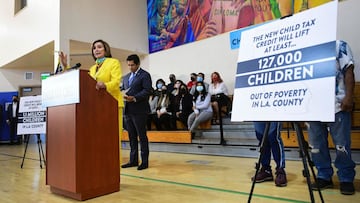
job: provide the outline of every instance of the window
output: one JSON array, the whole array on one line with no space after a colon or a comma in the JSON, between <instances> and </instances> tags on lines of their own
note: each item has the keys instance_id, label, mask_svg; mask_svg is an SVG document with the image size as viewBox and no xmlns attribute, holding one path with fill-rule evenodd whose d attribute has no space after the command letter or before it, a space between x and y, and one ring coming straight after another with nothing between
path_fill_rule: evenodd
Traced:
<instances>
[{"instance_id":1,"label":"window","mask_svg":"<svg viewBox=\"0 0 360 203\"><path fill-rule=\"evenodd\" d=\"M27 6L27 0L14 0L15 4L15 8L14 6L15 10L14 13L16 14L25 7Z\"/></svg>"}]
</instances>

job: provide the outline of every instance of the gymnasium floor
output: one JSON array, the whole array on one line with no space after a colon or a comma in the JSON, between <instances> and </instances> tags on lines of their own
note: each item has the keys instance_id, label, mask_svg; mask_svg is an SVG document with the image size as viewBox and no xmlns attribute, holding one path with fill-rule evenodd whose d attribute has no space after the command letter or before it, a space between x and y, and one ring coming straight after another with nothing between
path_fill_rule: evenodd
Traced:
<instances>
[{"instance_id":1,"label":"gymnasium floor","mask_svg":"<svg viewBox=\"0 0 360 203\"><path fill-rule=\"evenodd\" d=\"M232 157L212 156L158 152L150 152L150 166L147 170L139 171L134 168L121 169L121 177L120 191L118 192L85 201L90 203L101 202L150 202L154 203L163 202L247 202L252 183L250 179L254 174L254 165L257 159ZM0 202L5 203L19 202L44 203L54 203L79 202L50 192L49 186L45 185L45 166L41 170L39 161L38 148L35 142L30 142L22 170L20 167L24 151L25 145L0 145ZM299 161L286 161L286 168L288 180L288 187L275 187L274 182L268 182L256 184L252 198L252 202L264 202L268 203L277 202L310 202L310 198L306 180L302 175L303 164ZM335 189L327 189L322 192L325 202L360 202L360 183L359 166L357 166L357 174L355 182L356 194L351 196L340 195L339 184L335 175L334 180ZM128 161L128 150L122 150L123 163ZM313 192L316 202L320 202L319 193Z\"/></svg>"}]
</instances>

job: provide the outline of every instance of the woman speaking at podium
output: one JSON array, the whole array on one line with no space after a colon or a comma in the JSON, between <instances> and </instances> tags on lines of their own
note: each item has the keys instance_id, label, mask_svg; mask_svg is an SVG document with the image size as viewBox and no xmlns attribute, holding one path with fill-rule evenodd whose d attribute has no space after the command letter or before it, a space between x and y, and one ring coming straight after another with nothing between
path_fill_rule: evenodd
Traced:
<instances>
[{"instance_id":1,"label":"woman speaking at podium","mask_svg":"<svg viewBox=\"0 0 360 203\"><path fill-rule=\"evenodd\" d=\"M122 76L121 66L118 60L112 57L109 44L102 40L97 40L92 43L92 55L96 63L91 67L89 71L89 75L94 78L97 82L95 87L98 91L102 89L108 91L118 102L118 109L119 131L119 139L121 139L123 124L123 118L122 114L124 105L123 98L121 94L119 86L120 86L120 80ZM60 51L59 56L60 60L63 67L68 67L67 60L67 55Z\"/></svg>"}]
</instances>

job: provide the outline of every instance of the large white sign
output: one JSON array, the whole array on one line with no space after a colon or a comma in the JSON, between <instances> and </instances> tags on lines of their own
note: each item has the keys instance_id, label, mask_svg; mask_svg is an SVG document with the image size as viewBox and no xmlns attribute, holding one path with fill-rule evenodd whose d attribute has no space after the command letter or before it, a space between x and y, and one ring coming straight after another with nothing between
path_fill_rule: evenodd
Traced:
<instances>
[{"instance_id":1,"label":"large white sign","mask_svg":"<svg viewBox=\"0 0 360 203\"><path fill-rule=\"evenodd\" d=\"M297 14L291 17L275 21L242 33L238 61L237 71L235 84L232 117L232 121L308 121L312 120L325 121L333 121L335 113L334 107L335 101L335 76L336 64L335 49L337 13L337 0Z\"/></svg>"},{"instance_id":2,"label":"large white sign","mask_svg":"<svg viewBox=\"0 0 360 203\"><path fill-rule=\"evenodd\" d=\"M46 132L46 109L42 107L41 95L38 96L32 96L22 97L21 96L19 105L18 122L17 134L45 134Z\"/></svg>"},{"instance_id":3,"label":"large white sign","mask_svg":"<svg viewBox=\"0 0 360 203\"><path fill-rule=\"evenodd\" d=\"M42 103L44 107L56 106L61 105L71 104L80 102L80 92L79 87L80 89L79 78L79 70L73 70L52 76L42 80Z\"/></svg>"}]
</instances>

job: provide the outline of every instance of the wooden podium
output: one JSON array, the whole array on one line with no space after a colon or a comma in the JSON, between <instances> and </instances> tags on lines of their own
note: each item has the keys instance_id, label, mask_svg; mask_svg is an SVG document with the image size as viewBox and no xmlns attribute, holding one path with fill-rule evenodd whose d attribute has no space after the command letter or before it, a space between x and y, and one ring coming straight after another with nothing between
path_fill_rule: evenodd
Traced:
<instances>
[{"instance_id":1,"label":"wooden podium","mask_svg":"<svg viewBox=\"0 0 360 203\"><path fill-rule=\"evenodd\" d=\"M118 116L118 108L117 101L105 90L95 90L96 81L91 78L86 70L74 70L50 77L44 80L43 84L45 91L45 101L49 97L65 98L72 94L74 87L79 89L78 93L79 103L70 103L62 105L47 106L47 126L46 149L47 164L46 171L46 184L50 186L50 190L54 193L62 195L79 200L84 200L118 191L120 190L119 143ZM70 99L66 99L62 102L66 103Z\"/></svg>"}]
</instances>

